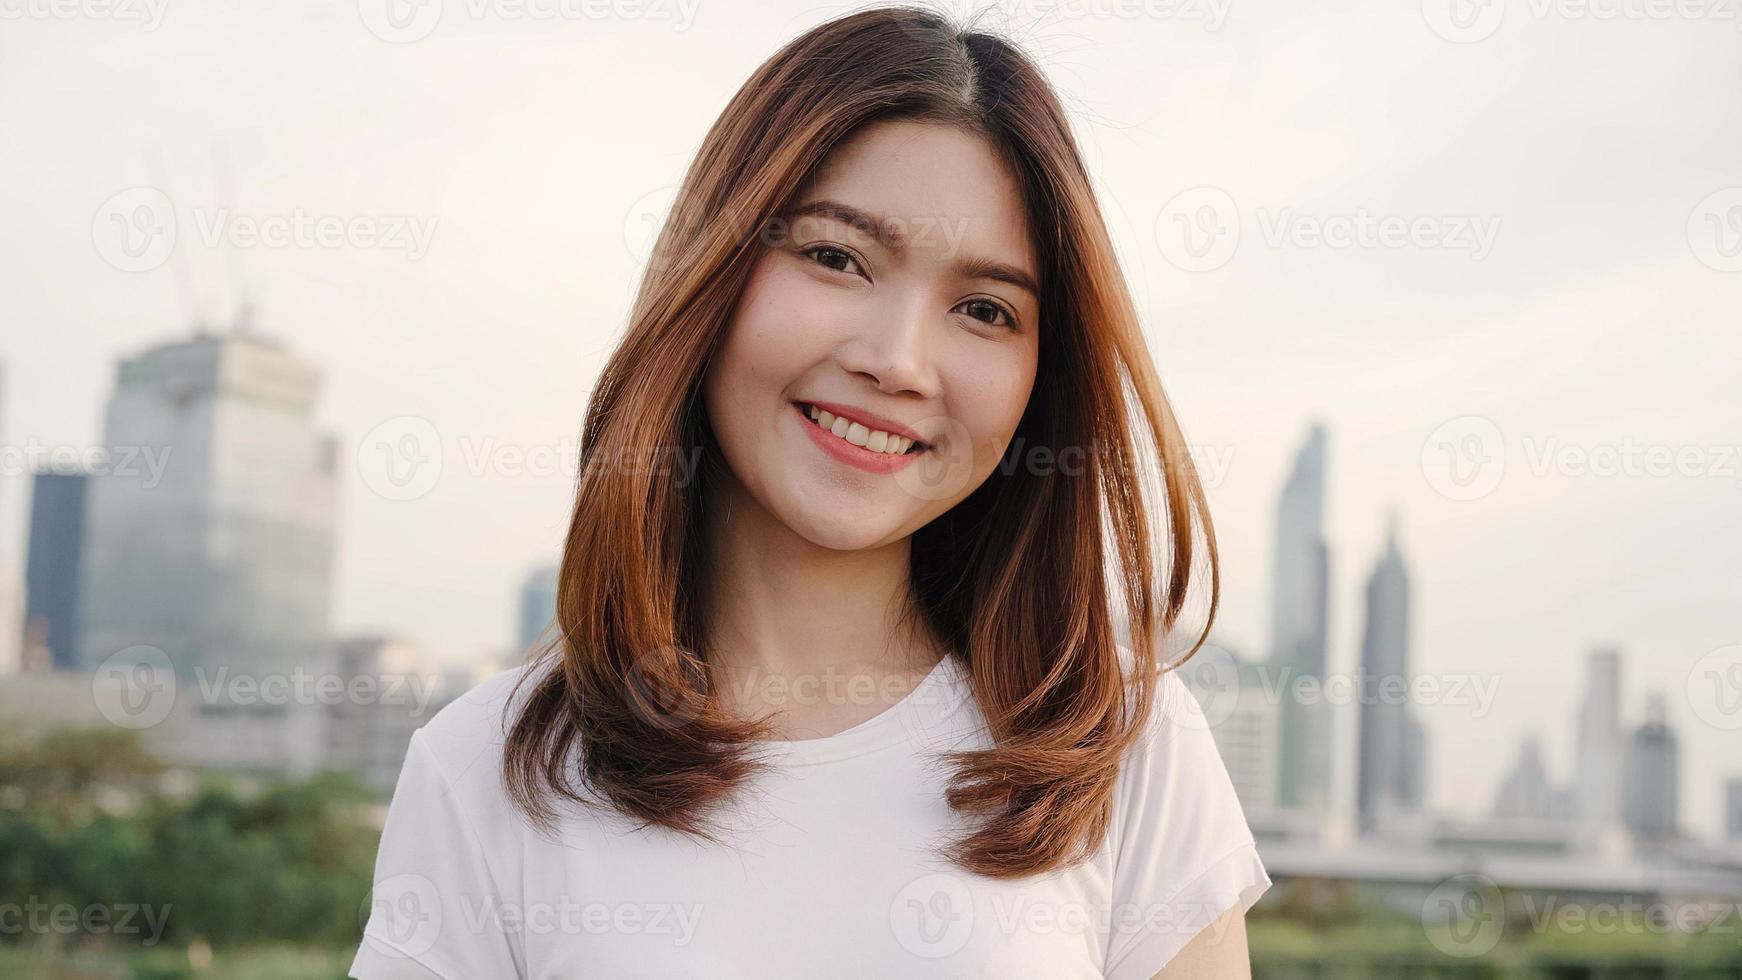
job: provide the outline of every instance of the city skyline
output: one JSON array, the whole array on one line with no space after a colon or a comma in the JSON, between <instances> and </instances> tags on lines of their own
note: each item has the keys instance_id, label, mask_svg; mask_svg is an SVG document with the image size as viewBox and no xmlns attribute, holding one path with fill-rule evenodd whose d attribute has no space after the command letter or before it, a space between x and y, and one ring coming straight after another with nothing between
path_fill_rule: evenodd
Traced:
<instances>
[{"instance_id":1,"label":"city skyline","mask_svg":"<svg viewBox=\"0 0 1742 980\"><path fill-rule=\"evenodd\" d=\"M1484 807L1524 734L1547 718L1542 753L1558 779L1573 771L1565 720L1576 710L1585 651L1609 643L1626 652L1629 676L1668 688L1687 772L1723 771L1736 734L1701 721L1676 694L1702 656L1742 640L1733 607L1742 575L1724 543L1742 533L1737 478L1717 473L1599 476L1593 452L1735 445L1742 398L1732 376L1742 345L1733 324L1742 278L1707 265L1688 243L1689 219L1712 193L1741 182L1742 106L1710 97L1733 79L1733 34L1708 25L1509 22L1491 42L1458 45L1433 34L1416 10L1375 10L1355 32L1295 10L1239 11L1216 33L1180 23L1075 19L1024 31L1076 103L1086 154L1175 410L1204 464L1226 573L1219 626L1231 645L1258 652L1268 631L1272 504L1304 420L1321 417L1337 435L1325 528L1333 548L1328 669L1355 669L1364 557L1381 549L1383 509L1397 503L1417 575L1417 670L1498 675L1505 682L1489 716L1427 710L1437 805ZM621 329L651 224L717 108L753 65L816 13L773 5L736 16L730 37L633 23L553 25L452 19L424 43L387 45L347 10L246 10L196 2L175 7L174 26L143 39L154 58L112 58L123 25L23 24L33 35L0 61L0 92L21 141L60 150L0 160L0 199L24 233L0 242L13 321L0 349L8 365L4 444L95 447L112 363L257 299L259 327L332 370L318 421L341 436L345 544L337 558L334 627L439 636L457 657L500 645L515 630L514 586L530 566L551 561L566 521L570 474L516 471L503 449L559 451L576 438L591 382ZM1487 258L1435 248L1321 248L1273 231L1284 215L1321 224L1363 212L1394 217L1477 216L1500 228ZM418 256L384 247L244 247L213 229L223 207L229 217L415 217L433 236ZM177 208L183 235L169 262L137 272L111 265L92 238L107 201L131 188L158 186ZM1225 266L1184 269L1156 237L1178 194L1218 186L1238 205L1242 239ZM390 499L369 487L356 447L413 418L426 421L447 452L444 476L418 499ZM1505 471L1484 496L1427 478L1423 451L1499 435ZM21 564L27 477L0 474L0 561ZM1688 823L1715 829L1723 800L1708 780L1689 780L1684 801ZM1160 54L1172 61L1168 96L1131 86ZM607 91L626 74L644 80L633 98L575 100L571 92ZM386 116L365 93L416 93ZM447 58L460 51L478 72L457 78ZM91 82L70 91L56 82L72 70Z\"/></svg>"}]
</instances>

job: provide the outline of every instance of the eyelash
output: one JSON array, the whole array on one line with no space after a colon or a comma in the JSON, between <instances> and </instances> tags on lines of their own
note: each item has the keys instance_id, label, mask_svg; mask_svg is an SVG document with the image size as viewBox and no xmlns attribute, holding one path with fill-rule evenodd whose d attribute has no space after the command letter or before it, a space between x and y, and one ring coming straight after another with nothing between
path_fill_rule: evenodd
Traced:
<instances>
[{"instance_id":1,"label":"eyelash","mask_svg":"<svg viewBox=\"0 0 1742 980\"><path fill-rule=\"evenodd\" d=\"M982 303L992 307L1004 316L1009 321L1005 328L1014 331L1020 328L1015 316L1005 305L983 297L976 297L963 303ZM809 247L801 250L800 254L813 258L817 253L828 252L837 253L854 262L858 261L851 253L838 246L823 244ZM992 326L1000 326L1000 324L977 317L972 318ZM840 269L832 269L829 271L846 272Z\"/></svg>"}]
</instances>

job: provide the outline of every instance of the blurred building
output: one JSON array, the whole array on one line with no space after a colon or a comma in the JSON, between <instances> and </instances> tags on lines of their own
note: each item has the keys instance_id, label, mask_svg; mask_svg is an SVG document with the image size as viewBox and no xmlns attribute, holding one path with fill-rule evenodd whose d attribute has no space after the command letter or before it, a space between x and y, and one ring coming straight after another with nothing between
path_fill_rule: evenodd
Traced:
<instances>
[{"instance_id":1,"label":"blurred building","mask_svg":"<svg viewBox=\"0 0 1742 980\"><path fill-rule=\"evenodd\" d=\"M29 652L28 640L24 617L25 595L26 587L11 563L0 557L0 676L13 675L26 668Z\"/></svg>"},{"instance_id":2,"label":"blurred building","mask_svg":"<svg viewBox=\"0 0 1742 980\"><path fill-rule=\"evenodd\" d=\"M1315 422L1298 454L1278 502L1274 549L1271 661L1282 684L1278 801L1281 807L1322 810L1328 806L1331 792L1332 716L1324 698L1304 699L1294 695L1301 683L1319 684L1325 676L1328 620L1329 578L1328 546L1324 534L1326 429Z\"/></svg>"},{"instance_id":3,"label":"blurred building","mask_svg":"<svg viewBox=\"0 0 1742 980\"><path fill-rule=\"evenodd\" d=\"M1627 749L1624 790L1624 817L1627 828L1637 843L1651 844L1669 841L1679 836L1679 749L1677 736L1668 722L1665 698L1661 692L1653 692L1648 698L1644 722L1632 732Z\"/></svg>"},{"instance_id":4,"label":"blurred building","mask_svg":"<svg viewBox=\"0 0 1742 980\"><path fill-rule=\"evenodd\" d=\"M556 565L538 567L528 573L521 587L519 605L518 651L522 657L538 642L540 635L554 620L558 569Z\"/></svg>"},{"instance_id":5,"label":"blurred building","mask_svg":"<svg viewBox=\"0 0 1742 980\"><path fill-rule=\"evenodd\" d=\"M4 554L0 554L0 676L15 674L25 668L28 654L28 641L23 616L25 586ZM0 362L0 437L4 432L4 364Z\"/></svg>"},{"instance_id":6,"label":"blurred building","mask_svg":"<svg viewBox=\"0 0 1742 980\"><path fill-rule=\"evenodd\" d=\"M1577 750L1577 769L1575 783L1579 837L1588 849L1597 849L1619 821L1619 777L1623 763L1622 740L1619 716L1620 690L1620 655L1618 650L1607 648L1593 651L1588 655L1585 692L1578 715Z\"/></svg>"},{"instance_id":7,"label":"blurred building","mask_svg":"<svg viewBox=\"0 0 1742 980\"><path fill-rule=\"evenodd\" d=\"M1526 737L1520 748L1519 756L1502 781L1492 807L1492 817L1499 821L1565 822L1574 818L1576 803L1571 791L1554 783L1546 767L1539 738L1534 734Z\"/></svg>"},{"instance_id":8,"label":"blurred building","mask_svg":"<svg viewBox=\"0 0 1742 980\"><path fill-rule=\"evenodd\" d=\"M1733 777L1725 782L1724 805L1725 840L1732 845L1742 845L1742 777Z\"/></svg>"},{"instance_id":9,"label":"blurred building","mask_svg":"<svg viewBox=\"0 0 1742 980\"><path fill-rule=\"evenodd\" d=\"M82 583L81 566L85 537L87 474L43 471L34 475L27 544L25 625L28 635L48 648L52 668L71 671L79 666L78 617Z\"/></svg>"},{"instance_id":10,"label":"blurred building","mask_svg":"<svg viewBox=\"0 0 1742 980\"><path fill-rule=\"evenodd\" d=\"M1414 716L1408 695L1412 678L1409 641L1410 621L1410 579L1398 546L1395 515L1389 522L1385 550L1367 581L1365 596L1365 621L1362 643L1358 729L1357 808L1358 826L1363 833L1373 832L1398 815L1418 812L1424 801L1426 755L1424 730Z\"/></svg>"},{"instance_id":11,"label":"blurred building","mask_svg":"<svg viewBox=\"0 0 1742 980\"><path fill-rule=\"evenodd\" d=\"M1245 663L1226 647L1209 643L1179 669L1184 680L1203 710L1218 749L1243 808L1253 811L1272 811L1277 805L1280 703L1270 695L1264 674L1265 665Z\"/></svg>"},{"instance_id":12,"label":"blurred building","mask_svg":"<svg viewBox=\"0 0 1742 980\"><path fill-rule=\"evenodd\" d=\"M471 685L457 683L448 674L434 667L421 647L408 640L378 635L345 638L335 643L332 667L348 693L326 709L326 766L357 773L371 788L391 792L402 766L411 735L447 703Z\"/></svg>"},{"instance_id":13,"label":"blurred building","mask_svg":"<svg viewBox=\"0 0 1742 980\"><path fill-rule=\"evenodd\" d=\"M321 382L318 368L271 339L241 331L165 343L119 362L105 420L106 467L90 476L80 627L81 665L89 669L123 650L160 649L182 676L222 668L264 674L307 660L327 641L330 613L337 464L337 441L316 429L313 412Z\"/></svg>"}]
</instances>

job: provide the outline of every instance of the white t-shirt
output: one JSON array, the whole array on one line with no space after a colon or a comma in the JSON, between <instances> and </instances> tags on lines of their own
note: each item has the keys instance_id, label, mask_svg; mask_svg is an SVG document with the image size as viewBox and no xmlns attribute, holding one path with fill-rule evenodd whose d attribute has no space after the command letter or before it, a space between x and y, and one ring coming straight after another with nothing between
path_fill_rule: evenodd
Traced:
<instances>
[{"instance_id":1,"label":"white t-shirt","mask_svg":"<svg viewBox=\"0 0 1742 980\"><path fill-rule=\"evenodd\" d=\"M365 935L349 974L359 980L554 980L558 978L876 978L1149 979L1204 927L1236 904L1248 909L1271 884L1203 714L1175 672L1164 675L1147 737L1135 743L1118 779L1111 831L1091 861L1017 882L986 878L950 865L929 848L966 828L943 800L949 769L931 757L940 749L991 746L960 660L951 655L895 706L846 731L820 739L759 743L756 749L781 762L777 773L749 782L730 808L731 846L713 845L613 814L569 807L554 842L531 828L504 793L499 776L508 695L525 667L499 673L445 708L414 735L386 818Z\"/></svg>"}]
</instances>

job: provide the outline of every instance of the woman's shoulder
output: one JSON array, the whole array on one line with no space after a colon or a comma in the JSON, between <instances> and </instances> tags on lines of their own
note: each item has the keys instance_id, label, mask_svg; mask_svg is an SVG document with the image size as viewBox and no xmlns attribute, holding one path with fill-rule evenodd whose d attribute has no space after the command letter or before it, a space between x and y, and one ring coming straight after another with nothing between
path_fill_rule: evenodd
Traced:
<instances>
[{"instance_id":1,"label":"woman's shoulder","mask_svg":"<svg viewBox=\"0 0 1742 980\"><path fill-rule=\"evenodd\" d=\"M449 784L457 789L470 782L478 792L494 792L508 732L532 687L551 665L534 663L517 666L495 673L449 701L412 735L407 764L412 764L411 755L437 769Z\"/></svg>"}]
</instances>

